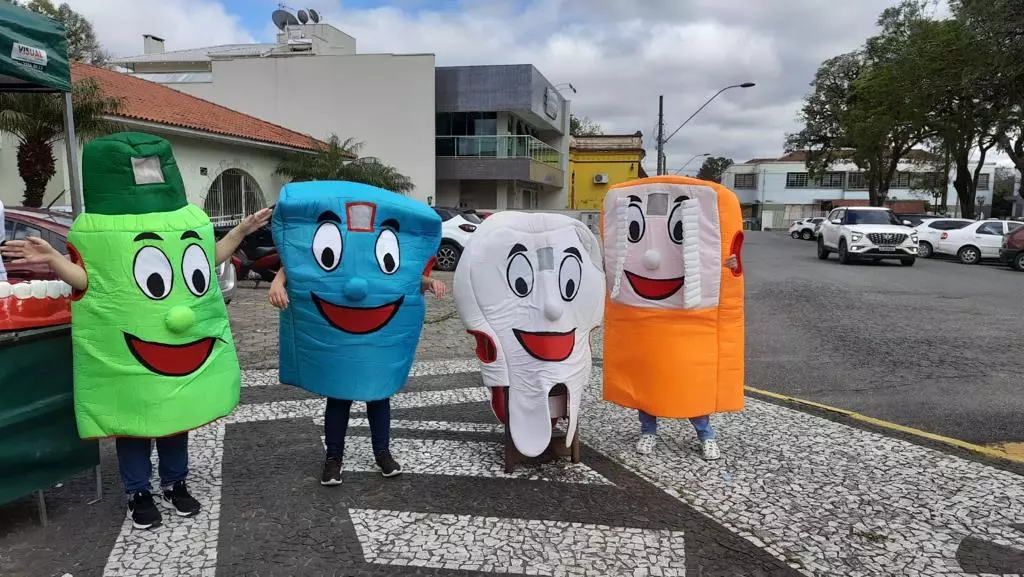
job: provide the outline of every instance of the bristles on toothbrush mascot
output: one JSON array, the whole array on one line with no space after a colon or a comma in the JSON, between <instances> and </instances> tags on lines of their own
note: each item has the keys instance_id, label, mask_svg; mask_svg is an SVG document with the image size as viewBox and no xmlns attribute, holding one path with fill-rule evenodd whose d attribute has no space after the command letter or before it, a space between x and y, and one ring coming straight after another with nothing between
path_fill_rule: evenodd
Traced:
<instances>
[{"instance_id":1,"label":"bristles on toothbrush mascot","mask_svg":"<svg viewBox=\"0 0 1024 577\"><path fill-rule=\"evenodd\" d=\"M604 399L660 417L685 418L743 410L744 356L744 290L741 248L743 243L742 214L736 194L720 184L685 177L663 176L630 181L612 187L606 196L601 220L608 294L605 311ZM731 271L722 265L731 254L737 258L738 267Z\"/></svg>"}]
</instances>

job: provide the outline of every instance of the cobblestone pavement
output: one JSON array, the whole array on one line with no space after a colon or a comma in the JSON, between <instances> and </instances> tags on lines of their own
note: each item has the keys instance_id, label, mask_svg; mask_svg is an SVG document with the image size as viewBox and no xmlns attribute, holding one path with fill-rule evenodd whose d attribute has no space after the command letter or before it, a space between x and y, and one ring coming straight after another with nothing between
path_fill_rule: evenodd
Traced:
<instances>
[{"instance_id":1,"label":"cobblestone pavement","mask_svg":"<svg viewBox=\"0 0 1024 577\"><path fill-rule=\"evenodd\" d=\"M700 459L692 431L686 423L664 422L655 454L641 457L633 449L638 428L635 413L601 401L600 333L595 335L595 369L582 410L583 459L580 464L534 463L507 475L500 466L502 434L491 414L472 353L473 343L454 314L450 299L429 304L427 326L407 387L393 399L393 451L407 471L395 479L383 479L373 466L363 405L356 403L347 446L343 486L323 489L317 482L322 458L323 400L296 388L279 385L276 376L276 315L265 306L265 287L240 289L230 308L235 337L245 365L242 402L230 417L191 433L191 487L206 507L197 518L179 519L165 510L165 525L150 532L134 531L126 521L110 443L102 444L106 499L90 506L92 479L84 474L48 491L50 527L39 527L32 498L0 507L0 575L110 576L419 575L463 577L494 574L572 576L903 576L1024 574L1024 480L1020 470L752 398L744 413L714 416L724 459L711 464Z\"/></svg>"}]
</instances>

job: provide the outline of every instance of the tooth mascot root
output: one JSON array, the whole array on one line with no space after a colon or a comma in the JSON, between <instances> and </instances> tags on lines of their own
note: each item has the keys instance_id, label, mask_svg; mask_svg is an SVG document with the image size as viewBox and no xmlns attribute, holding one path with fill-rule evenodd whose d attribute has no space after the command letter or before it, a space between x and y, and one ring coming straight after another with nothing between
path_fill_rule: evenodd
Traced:
<instances>
[{"instance_id":1,"label":"tooth mascot root","mask_svg":"<svg viewBox=\"0 0 1024 577\"><path fill-rule=\"evenodd\" d=\"M599 244L593 233L583 223L562 214L500 212L484 220L477 228L460 259L454 278L454 297L459 314L469 333L475 336L484 385L492 388L496 416L508 425L516 449L527 458L542 454L551 442L553 412L549 395L556 385L565 385L569 426L565 445L570 446L576 433L582 395L591 374L592 362L590 331L601 324L605 291ZM508 407L504 407L504 387L508 387Z\"/></svg>"},{"instance_id":2,"label":"tooth mascot root","mask_svg":"<svg viewBox=\"0 0 1024 577\"><path fill-rule=\"evenodd\" d=\"M630 181L613 187L606 196L602 217L604 254L608 294L605 314L604 399L657 417L686 418L742 410L744 371L744 302L741 251L743 240L741 208L735 194L719 184L683 177L657 177ZM736 256L739 267L729 271L723 264L729 256Z\"/></svg>"}]
</instances>

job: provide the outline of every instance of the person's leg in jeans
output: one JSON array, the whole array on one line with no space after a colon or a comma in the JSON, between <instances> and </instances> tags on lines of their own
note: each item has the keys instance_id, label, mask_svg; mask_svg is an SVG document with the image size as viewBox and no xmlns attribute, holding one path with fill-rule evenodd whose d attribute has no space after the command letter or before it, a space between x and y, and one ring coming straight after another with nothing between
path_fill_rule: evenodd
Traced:
<instances>
[{"instance_id":1,"label":"person's leg in jeans","mask_svg":"<svg viewBox=\"0 0 1024 577\"><path fill-rule=\"evenodd\" d=\"M376 464L381 470L383 476L390 477L398 475L402 473L401 465L396 462L392 456L389 448L390 436L390 398L367 402L367 416L371 432L371 441Z\"/></svg>"},{"instance_id":2,"label":"person's leg in jeans","mask_svg":"<svg viewBox=\"0 0 1024 577\"><path fill-rule=\"evenodd\" d=\"M344 452L344 447L352 401L332 398L328 398L324 415L324 432L326 449L327 453L322 473L321 484L325 486L338 485L342 483L341 474L342 463Z\"/></svg>"},{"instance_id":3,"label":"person's leg in jeans","mask_svg":"<svg viewBox=\"0 0 1024 577\"><path fill-rule=\"evenodd\" d=\"M645 455L653 452L656 444L657 422L657 418L641 410L637 412L640 422L641 434L637 444L637 452Z\"/></svg>"},{"instance_id":4,"label":"person's leg in jeans","mask_svg":"<svg viewBox=\"0 0 1024 577\"><path fill-rule=\"evenodd\" d=\"M201 504L189 493L185 480L188 475L188 432L183 432L172 436L155 439L159 460L158 468L162 492L161 496L165 504L174 508L178 516L189 517L195 515L201 510Z\"/></svg>"},{"instance_id":5,"label":"person's leg in jeans","mask_svg":"<svg viewBox=\"0 0 1024 577\"><path fill-rule=\"evenodd\" d=\"M121 476L125 491L129 495L128 510L135 528L146 529L160 525L163 519L150 492L152 471L151 456L152 439L130 438L117 438L115 444Z\"/></svg>"},{"instance_id":6,"label":"person's leg in jeans","mask_svg":"<svg viewBox=\"0 0 1024 577\"><path fill-rule=\"evenodd\" d=\"M709 416L702 416L689 419L696 432L698 438L702 445L702 454L705 459L710 460L715 460L720 457L720 453L716 439L716 434L711 424Z\"/></svg>"}]
</instances>

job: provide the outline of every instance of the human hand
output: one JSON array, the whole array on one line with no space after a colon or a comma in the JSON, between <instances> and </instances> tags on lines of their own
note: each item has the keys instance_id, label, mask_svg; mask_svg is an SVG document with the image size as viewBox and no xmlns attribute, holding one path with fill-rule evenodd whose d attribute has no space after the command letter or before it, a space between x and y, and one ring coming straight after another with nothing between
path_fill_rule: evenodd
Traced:
<instances>
[{"instance_id":1,"label":"human hand","mask_svg":"<svg viewBox=\"0 0 1024 577\"><path fill-rule=\"evenodd\" d=\"M248 236L268 223L271 217L273 212L271 208L265 208L245 218L237 227L242 236Z\"/></svg>"},{"instance_id":2,"label":"human hand","mask_svg":"<svg viewBox=\"0 0 1024 577\"><path fill-rule=\"evenodd\" d=\"M434 294L438 300L442 299L447 293L447 287L444 282L436 279L427 279L426 284L426 290Z\"/></svg>"},{"instance_id":3,"label":"human hand","mask_svg":"<svg viewBox=\"0 0 1024 577\"><path fill-rule=\"evenodd\" d=\"M289 301L287 291L283 283L279 283L276 279L271 284L269 291L268 297L270 304L280 310L284 310L288 307Z\"/></svg>"},{"instance_id":4,"label":"human hand","mask_svg":"<svg viewBox=\"0 0 1024 577\"><path fill-rule=\"evenodd\" d=\"M726 259L724 263L724 267L732 271L737 271L739 267L738 262L736 255L729 255Z\"/></svg>"},{"instance_id":5,"label":"human hand","mask_svg":"<svg viewBox=\"0 0 1024 577\"><path fill-rule=\"evenodd\" d=\"M60 253L44 240L38 237L27 237L23 240L14 240L5 242L0 248L0 254L7 257L13 258L15 263L52 263L54 258L63 257Z\"/></svg>"}]
</instances>

